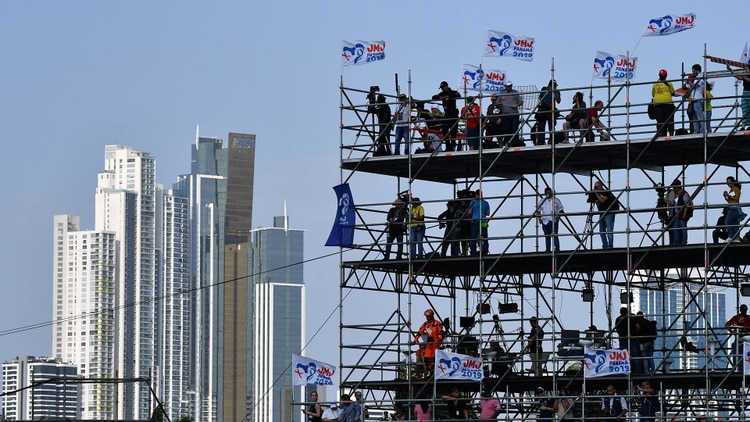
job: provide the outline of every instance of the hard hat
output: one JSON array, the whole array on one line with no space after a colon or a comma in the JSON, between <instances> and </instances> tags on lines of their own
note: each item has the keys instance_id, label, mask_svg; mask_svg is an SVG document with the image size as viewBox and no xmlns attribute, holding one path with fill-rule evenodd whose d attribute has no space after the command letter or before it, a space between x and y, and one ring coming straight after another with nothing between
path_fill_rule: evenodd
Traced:
<instances>
[{"instance_id":1,"label":"hard hat","mask_svg":"<svg viewBox=\"0 0 750 422\"><path fill-rule=\"evenodd\" d=\"M667 75L667 70L665 69L661 69L659 72L659 77L666 77Z\"/></svg>"},{"instance_id":2,"label":"hard hat","mask_svg":"<svg viewBox=\"0 0 750 422\"><path fill-rule=\"evenodd\" d=\"M434 316L434 311L431 309L427 309L424 313L425 316Z\"/></svg>"}]
</instances>

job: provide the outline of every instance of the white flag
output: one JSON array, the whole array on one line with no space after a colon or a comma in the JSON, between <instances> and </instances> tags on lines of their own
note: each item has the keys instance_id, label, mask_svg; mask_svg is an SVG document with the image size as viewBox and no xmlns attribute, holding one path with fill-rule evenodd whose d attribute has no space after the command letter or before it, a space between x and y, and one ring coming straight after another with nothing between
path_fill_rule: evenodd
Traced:
<instances>
[{"instance_id":1,"label":"white flag","mask_svg":"<svg viewBox=\"0 0 750 422\"><path fill-rule=\"evenodd\" d=\"M449 352L442 349L436 350L435 363L435 379L455 379L481 381L484 375L483 368L482 359L478 357L474 357L466 355Z\"/></svg>"},{"instance_id":2,"label":"white flag","mask_svg":"<svg viewBox=\"0 0 750 422\"><path fill-rule=\"evenodd\" d=\"M633 80L635 75L635 70L637 58L633 57L629 59L624 55L615 55L606 52L598 51L594 60L593 73L593 78L608 79L614 82L624 82L627 80Z\"/></svg>"},{"instance_id":3,"label":"white flag","mask_svg":"<svg viewBox=\"0 0 750 422\"><path fill-rule=\"evenodd\" d=\"M498 92L503 90L505 79L506 81L506 72L501 70L483 70L476 66L468 64L462 65L460 85L461 89L465 88L471 91L480 91L480 85L483 92Z\"/></svg>"},{"instance_id":4,"label":"white flag","mask_svg":"<svg viewBox=\"0 0 750 422\"><path fill-rule=\"evenodd\" d=\"M746 342L743 342L743 353L742 357L743 367L743 373L746 374L750 374L750 343Z\"/></svg>"},{"instance_id":5,"label":"white flag","mask_svg":"<svg viewBox=\"0 0 750 422\"><path fill-rule=\"evenodd\" d=\"M593 349L585 348L583 357L584 378L588 378L601 377L611 375L616 375L629 374L631 371L629 359L630 355L628 350L612 349Z\"/></svg>"},{"instance_id":6,"label":"white flag","mask_svg":"<svg viewBox=\"0 0 750 422\"><path fill-rule=\"evenodd\" d=\"M376 61L383 60L385 57L385 41L363 41L359 40L355 41L348 41L344 40L341 53L343 66L360 65Z\"/></svg>"},{"instance_id":7,"label":"white flag","mask_svg":"<svg viewBox=\"0 0 750 422\"><path fill-rule=\"evenodd\" d=\"M743 50L739 61L745 64L750 64L750 44L746 41L745 45Z\"/></svg>"},{"instance_id":8,"label":"white flag","mask_svg":"<svg viewBox=\"0 0 750 422\"><path fill-rule=\"evenodd\" d=\"M689 29L693 28L695 24L695 14L691 13L690 14L678 15L667 15L662 17L651 19L648 24L643 36L658 36L669 35Z\"/></svg>"},{"instance_id":9,"label":"white flag","mask_svg":"<svg viewBox=\"0 0 750 422\"><path fill-rule=\"evenodd\" d=\"M336 372L336 367L327 363L297 355L292 355L292 385L304 385L308 384L329 385L333 385L332 378Z\"/></svg>"},{"instance_id":10,"label":"white flag","mask_svg":"<svg viewBox=\"0 0 750 422\"><path fill-rule=\"evenodd\" d=\"M511 57L526 61L533 61L535 42L534 38L523 36L517 36L507 33L498 31L488 30L484 56L489 57Z\"/></svg>"}]
</instances>

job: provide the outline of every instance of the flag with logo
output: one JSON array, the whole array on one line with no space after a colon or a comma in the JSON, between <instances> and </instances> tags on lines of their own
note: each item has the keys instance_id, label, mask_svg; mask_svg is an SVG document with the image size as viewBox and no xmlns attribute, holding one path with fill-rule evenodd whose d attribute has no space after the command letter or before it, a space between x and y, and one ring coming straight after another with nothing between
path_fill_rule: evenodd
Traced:
<instances>
[{"instance_id":1,"label":"flag with logo","mask_svg":"<svg viewBox=\"0 0 750 422\"><path fill-rule=\"evenodd\" d=\"M335 220L325 246L350 246L353 244L355 220L355 208L350 188L348 184L342 184L334 187L337 198L337 212Z\"/></svg>"},{"instance_id":2,"label":"flag with logo","mask_svg":"<svg viewBox=\"0 0 750 422\"><path fill-rule=\"evenodd\" d=\"M352 41L348 41L344 40L341 52L343 66L349 66L367 64L375 61L384 60L385 56L385 41L364 41L360 40Z\"/></svg>"},{"instance_id":3,"label":"flag with logo","mask_svg":"<svg viewBox=\"0 0 750 422\"><path fill-rule=\"evenodd\" d=\"M746 342L743 342L743 360L742 358L743 364L743 372L745 375L750 374L750 343Z\"/></svg>"},{"instance_id":4,"label":"flag with logo","mask_svg":"<svg viewBox=\"0 0 750 422\"><path fill-rule=\"evenodd\" d=\"M607 52L597 51L593 67L593 78L608 79L614 82L623 82L634 79L637 58L634 57L630 58L624 55L615 55Z\"/></svg>"},{"instance_id":5,"label":"flag with logo","mask_svg":"<svg viewBox=\"0 0 750 422\"><path fill-rule=\"evenodd\" d=\"M534 56L535 41L534 38L523 36L518 36L508 33L492 30L488 30L487 38L485 48L484 57L510 57L526 61L532 61Z\"/></svg>"},{"instance_id":6,"label":"flag with logo","mask_svg":"<svg viewBox=\"0 0 750 422\"><path fill-rule=\"evenodd\" d=\"M669 35L693 28L695 25L695 14L689 13L690 14L676 15L667 15L649 20L649 22L643 36L660 36Z\"/></svg>"},{"instance_id":7,"label":"flag with logo","mask_svg":"<svg viewBox=\"0 0 750 422\"><path fill-rule=\"evenodd\" d=\"M601 377L611 375L621 375L631 373L630 363L629 359L630 355L628 350L612 349L593 349L585 348L583 358L584 378L590 378Z\"/></svg>"},{"instance_id":8,"label":"flag with logo","mask_svg":"<svg viewBox=\"0 0 750 422\"><path fill-rule=\"evenodd\" d=\"M292 357L292 385L304 385L308 384L327 385L333 385L332 379L336 372L336 367L324 362L293 354Z\"/></svg>"},{"instance_id":9,"label":"flag with logo","mask_svg":"<svg viewBox=\"0 0 750 422\"><path fill-rule=\"evenodd\" d=\"M746 42L741 55L739 61L745 64L750 64L750 45L746 40Z\"/></svg>"},{"instance_id":10,"label":"flag with logo","mask_svg":"<svg viewBox=\"0 0 750 422\"><path fill-rule=\"evenodd\" d=\"M502 70L485 70L476 66L468 64L463 64L461 72L461 79L460 86L471 91L480 91L480 87L483 92L494 92L503 91L504 83L506 79L506 72Z\"/></svg>"},{"instance_id":11,"label":"flag with logo","mask_svg":"<svg viewBox=\"0 0 750 422\"><path fill-rule=\"evenodd\" d=\"M436 351L435 362L435 379L453 379L464 380L481 381L484 377L482 358L450 352L446 350L441 349Z\"/></svg>"}]
</instances>

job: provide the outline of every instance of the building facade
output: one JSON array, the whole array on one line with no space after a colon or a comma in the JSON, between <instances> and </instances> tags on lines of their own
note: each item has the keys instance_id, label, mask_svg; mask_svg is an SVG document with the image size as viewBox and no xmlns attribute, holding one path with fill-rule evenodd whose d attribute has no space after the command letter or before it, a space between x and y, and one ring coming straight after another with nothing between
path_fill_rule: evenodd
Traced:
<instances>
[{"instance_id":1,"label":"building facade","mask_svg":"<svg viewBox=\"0 0 750 422\"><path fill-rule=\"evenodd\" d=\"M24 356L2 364L2 392L4 396L2 403L2 413L6 420L70 420L79 418L78 408L79 392L79 376L75 365L63 363L57 359L42 357ZM24 388L33 384L39 384L33 388Z\"/></svg>"},{"instance_id":2,"label":"building facade","mask_svg":"<svg viewBox=\"0 0 750 422\"><path fill-rule=\"evenodd\" d=\"M252 381L252 421L290 422L296 419L299 409L288 407L294 399L304 400L302 388L292 386L290 361L292 354L299 354L303 348L305 335L304 319L305 309L305 290L303 274L304 236L303 230L288 228L288 216L274 217L274 227L253 230L250 254L250 280L252 288L252 295L248 304L252 310L253 334L250 338L247 357L251 362L248 379Z\"/></svg>"}]
</instances>

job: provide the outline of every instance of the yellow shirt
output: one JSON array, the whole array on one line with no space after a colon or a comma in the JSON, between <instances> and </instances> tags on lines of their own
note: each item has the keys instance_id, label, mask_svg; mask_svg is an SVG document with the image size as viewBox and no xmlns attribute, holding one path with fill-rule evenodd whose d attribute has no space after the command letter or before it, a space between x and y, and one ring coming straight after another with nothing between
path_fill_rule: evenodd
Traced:
<instances>
[{"instance_id":1,"label":"yellow shirt","mask_svg":"<svg viewBox=\"0 0 750 422\"><path fill-rule=\"evenodd\" d=\"M424 220L424 209L422 205L413 205L411 208L411 227L423 226L425 225Z\"/></svg>"},{"instance_id":2,"label":"yellow shirt","mask_svg":"<svg viewBox=\"0 0 750 422\"><path fill-rule=\"evenodd\" d=\"M658 81L653 84L652 89L652 97L654 103L672 103L672 96L674 95L675 91L671 82L662 81Z\"/></svg>"}]
</instances>

